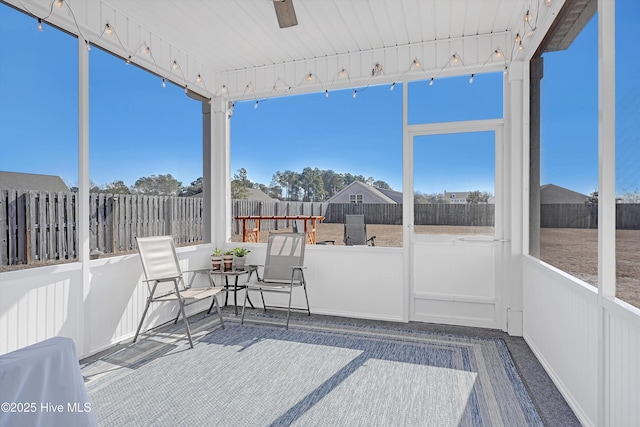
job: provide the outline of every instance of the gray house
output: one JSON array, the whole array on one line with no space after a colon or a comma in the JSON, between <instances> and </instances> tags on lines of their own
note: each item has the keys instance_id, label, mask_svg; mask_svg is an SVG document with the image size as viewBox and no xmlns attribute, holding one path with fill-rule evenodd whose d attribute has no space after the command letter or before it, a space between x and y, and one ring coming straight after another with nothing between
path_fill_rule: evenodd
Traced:
<instances>
[{"instance_id":1,"label":"gray house","mask_svg":"<svg viewBox=\"0 0 640 427\"><path fill-rule=\"evenodd\" d=\"M569 204L586 203L588 196L553 184L548 184L540 186L540 204Z\"/></svg>"},{"instance_id":2,"label":"gray house","mask_svg":"<svg viewBox=\"0 0 640 427\"><path fill-rule=\"evenodd\" d=\"M327 203L377 203L398 204L402 204L402 192L388 189L383 189L369 185L360 181L355 181L348 185L329 199L328 198Z\"/></svg>"},{"instance_id":3,"label":"gray house","mask_svg":"<svg viewBox=\"0 0 640 427\"><path fill-rule=\"evenodd\" d=\"M62 179L58 176L12 172L0 171L0 189L8 189L27 190L61 192L68 192L69 189Z\"/></svg>"}]
</instances>

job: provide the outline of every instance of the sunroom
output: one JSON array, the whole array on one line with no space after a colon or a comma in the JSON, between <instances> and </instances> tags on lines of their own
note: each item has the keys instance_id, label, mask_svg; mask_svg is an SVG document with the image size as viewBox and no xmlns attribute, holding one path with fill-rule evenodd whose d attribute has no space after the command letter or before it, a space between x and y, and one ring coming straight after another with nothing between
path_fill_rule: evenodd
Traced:
<instances>
[{"instance_id":1,"label":"sunroom","mask_svg":"<svg viewBox=\"0 0 640 427\"><path fill-rule=\"evenodd\" d=\"M147 71L163 83L177 85L201 105L203 201L204 243L177 249L185 269L206 267L212 248L232 248L231 157L234 110L242 105L269 109L264 101L313 94L322 99L340 92L361 101L366 89L400 93L401 141L397 144L404 206L411 206L434 145L450 143L454 154L471 139L481 139L492 171L493 225L488 233L435 234L419 231L416 209L403 209L401 247L308 245L307 260L310 304L313 313L396 322L424 322L495 329L523 337L583 425L640 425L640 360L640 310L638 264L638 222L621 230L623 208L638 202L638 128L637 80L633 80L632 19L640 10L631 0L504 0L311 2L300 0L201 1L53 0L3 0L1 7L33 18L33 32L41 23L76 39L77 70L78 198L78 261L0 273L0 355L57 335L73 338L80 358L133 338L147 295L137 254L91 259L89 220L91 97L89 79L94 47ZM588 226L594 249L586 258L571 245L560 248L576 256L565 264L553 262L552 251L558 240L578 244L585 238L562 234L573 226L549 225L550 217L561 211L542 208L541 186L561 177L548 171L571 167L571 162L581 164L595 181L589 207L597 217L595 226ZM416 100L426 89L445 82L460 86L478 85L485 76L498 84L498 91L483 93L470 116L443 119L423 118ZM552 92L575 82L592 97L554 98ZM169 307L157 306L146 327L163 324L176 315ZM578 152L553 149L576 137L584 142ZM573 55L572 46L579 41L590 46L591 57ZM264 243L245 243L257 259L265 257ZM545 88L545 81L568 69L574 75ZM549 135L553 121L560 121L561 135ZM499 113L484 114L483 105L499 105ZM466 97L448 101L463 109ZM10 109L12 99L2 98L2 110ZM580 214L563 212L575 221Z\"/></svg>"}]
</instances>

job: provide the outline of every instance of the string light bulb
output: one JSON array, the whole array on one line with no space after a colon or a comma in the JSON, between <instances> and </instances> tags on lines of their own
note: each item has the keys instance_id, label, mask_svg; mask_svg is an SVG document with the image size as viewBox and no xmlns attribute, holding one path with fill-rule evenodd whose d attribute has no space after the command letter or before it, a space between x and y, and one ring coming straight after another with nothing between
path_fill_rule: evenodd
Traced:
<instances>
[{"instance_id":1,"label":"string light bulb","mask_svg":"<svg viewBox=\"0 0 640 427\"><path fill-rule=\"evenodd\" d=\"M393 91L395 87L396 83L397 82L392 82L392 83L389 89L391 91Z\"/></svg>"},{"instance_id":2,"label":"string light bulb","mask_svg":"<svg viewBox=\"0 0 640 427\"><path fill-rule=\"evenodd\" d=\"M91 48L89 41L85 40L85 45L88 52L89 50L90 52Z\"/></svg>"},{"instance_id":3,"label":"string light bulb","mask_svg":"<svg viewBox=\"0 0 640 427\"><path fill-rule=\"evenodd\" d=\"M178 70L179 68L179 66L176 60L174 60L172 66L172 67L174 70Z\"/></svg>"},{"instance_id":4,"label":"string light bulb","mask_svg":"<svg viewBox=\"0 0 640 427\"><path fill-rule=\"evenodd\" d=\"M553 0L545 0L544 3L547 6L551 6L553 2Z\"/></svg>"},{"instance_id":5,"label":"string light bulb","mask_svg":"<svg viewBox=\"0 0 640 427\"><path fill-rule=\"evenodd\" d=\"M413 70L417 70L421 68L421 65L417 58L412 61L411 68Z\"/></svg>"},{"instance_id":6,"label":"string light bulb","mask_svg":"<svg viewBox=\"0 0 640 427\"><path fill-rule=\"evenodd\" d=\"M221 88L220 87L220 92L222 93L226 93L227 91L226 85L223 84Z\"/></svg>"},{"instance_id":7,"label":"string light bulb","mask_svg":"<svg viewBox=\"0 0 640 427\"><path fill-rule=\"evenodd\" d=\"M503 57L503 54L501 50L500 49L496 49L494 52L496 58L498 58L498 59Z\"/></svg>"},{"instance_id":8,"label":"string light bulb","mask_svg":"<svg viewBox=\"0 0 640 427\"><path fill-rule=\"evenodd\" d=\"M329 97L329 93L327 89L325 89L325 97L328 98Z\"/></svg>"},{"instance_id":9,"label":"string light bulb","mask_svg":"<svg viewBox=\"0 0 640 427\"><path fill-rule=\"evenodd\" d=\"M343 68L339 71L338 76L339 78L343 78L345 76L346 72L347 71Z\"/></svg>"},{"instance_id":10,"label":"string light bulb","mask_svg":"<svg viewBox=\"0 0 640 427\"><path fill-rule=\"evenodd\" d=\"M185 94L188 94L188 87L186 84L184 88Z\"/></svg>"},{"instance_id":11,"label":"string light bulb","mask_svg":"<svg viewBox=\"0 0 640 427\"><path fill-rule=\"evenodd\" d=\"M519 33L517 33L515 39L515 43L520 43L521 41L521 37Z\"/></svg>"},{"instance_id":12,"label":"string light bulb","mask_svg":"<svg viewBox=\"0 0 640 427\"><path fill-rule=\"evenodd\" d=\"M54 3L57 8L62 8L63 2L63 0L56 0L55 3Z\"/></svg>"},{"instance_id":13,"label":"string light bulb","mask_svg":"<svg viewBox=\"0 0 640 427\"><path fill-rule=\"evenodd\" d=\"M469 79L469 84L472 84L474 80L474 74L472 73Z\"/></svg>"},{"instance_id":14,"label":"string light bulb","mask_svg":"<svg viewBox=\"0 0 640 427\"><path fill-rule=\"evenodd\" d=\"M249 92L253 92L254 89L252 85L250 84L252 83L250 83L246 85L246 90Z\"/></svg>"},{"instance_id":15,"label":"string light bulb","mask_svg":"<svg viewBox=\"0 0 640 427\"><path fill-rule=\"evenodd\" d=\"M259 104L259 102L260 101L256 100L254 105L254 109L257 109Z\"/></svg>"},{"instance_id":16,"label":"string light bulb","mask_svg":"<svg viewBox=\"0 0 640 427\"><path fill-rule=\"evenodd\" d=\"M200 83L202 82L202 78L201 74L198 74L196 80L196 82Z\"/></svg>"},{"instance_id":17,"label":"string light bulb","mask_svg":"<svg viewBox=\"0 0 640 427\"><path fill-rule=\"evenodd\" d=\"M145 45L142 50L143 54L148 55L150 54L150 47L146 45Z\"/></svg>"},{"instance_id":18,"label":"string light bulb","mask_svg":"<svg viewBox=\"0 0 640 427\"><path fill-rule=\"evenodd\" d=\"M521 52L524 48L524 46L521 40L518 45L518 48Z\"/></svg>"},{"instance_id":19,"label":"string light bulb","mask_svg":"<svg viewBox=\"0 0 640 427\"><path fill-rule=\"evenodd\" d=\"M314 78L312 73L310 73L306 76L306 80L309 82L312 82Z\"/></svg>"},{"instance_id":20,"label":"string light bulb","mask_svg":"<svg viewBox=\"0 0 640 427\"><path fill-rule=\"evenodd\" d=\"M532 17L529 10L527 10L524 17L524 21L527 23L529 23L531 21Z\"/></svg>"},{"instance_id":21,"label":"string light bulb","mask_svg":"<svg viewBox=\"0 0 640 427\"><path fill-rule=\"evenodd\" d=\"M43 28L42 19L40 18L38 18L37 30L40 32L43 32Z\"/></svg>"},{"instance_id":22,"label":"string light bulb","mask_svg":"<svg viewBox=\"0 0 640 427\"><path fill-rule=\"evenodd\" d=\"M432 77L429 82L429 86L433 86L434 82L434 77Z\"/></svg>"},{"instance_id":23,"label":"string light bulb","mask_svg":"<svg viewBox=\"0 0 640 427\"><path fill-rule=\"evenodd\" d=\"M126 60L126 64L130 64L131 62L132 56L130 55L128 55L128 58Z\"/></svg>"},{"instance_id":24,"label":"string light bulb","mask_svg":"<svg viewBox=\"0 0 640 427\"><path fill-rule=\"evenodd\" d=\"M109 23L106 23L105 27L105 31L109 36L113 35L113 29L110 25Z\"/></svg>"},{"instance_id":25,"label":"string light bulb","mask_svg":"<svg viewBox=\"0 0 640 427\"><path fill-rule=\"evenodd\" d=\"M162 78L162 88L166 88L166 82L165 78Z\"/></svg>"},{"instance_id":26,"label":"string light bulb","mask_svg":"<svg viewBox=\"0 0 640 427\"><path fill-rule=\"evenodd\" d=\"M353 91L352 98L354 98L354 100L357 96L357 90L354 89Z\"/></svg>"}]
</instances>

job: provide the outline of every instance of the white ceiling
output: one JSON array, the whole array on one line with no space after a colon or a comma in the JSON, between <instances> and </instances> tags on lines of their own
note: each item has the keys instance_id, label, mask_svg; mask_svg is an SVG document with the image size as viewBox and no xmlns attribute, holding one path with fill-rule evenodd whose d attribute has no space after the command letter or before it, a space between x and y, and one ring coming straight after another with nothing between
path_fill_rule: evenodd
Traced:
<instances>
[{"instance_id":1,"label":"white ceiling","mask_svg":"<svg viewBox=\"0 0 640 427\"><path fill-rule=\"evenodd\" d=\"M303 91L395 81L401 78L426 78L437 74L448 75L503 69L519 51L513 47L516 33L525 35L530 29L523 19L528 9L532 16L531 26L549 25L562 0L557 0L549 7L541 0L293 0L298 26L279 29L272 0L63 0L67 3L61 9L55 8L47 21L75 34L80 30L84 38L124 58L130 55L135 63L206 96L217 95L224 84L230 96L241 98L249 85L258 93L268 93L274 85L298 87ZM27 8L35 17L46 16L54 0L4 0L20 9ZM107 22L116 31L117 37L104 35L104 27ZM372 83L372 69L379 63L384 68ZM463 64L453 64L450 60L454 52L463 59ZM349 81L339 81L338 72L345 68ZM153 55L141 54L140 45L150 46ZM415 58L421 63L420 70L408 69ZM506 59L490 55L497 49L505 53ZM174 59L180 66L180 70L170 69ZM311 72L315 80L307 83L305 77ZM204 79L203 83L194 81L199 73Z\"/></svg>"}]
</instances>

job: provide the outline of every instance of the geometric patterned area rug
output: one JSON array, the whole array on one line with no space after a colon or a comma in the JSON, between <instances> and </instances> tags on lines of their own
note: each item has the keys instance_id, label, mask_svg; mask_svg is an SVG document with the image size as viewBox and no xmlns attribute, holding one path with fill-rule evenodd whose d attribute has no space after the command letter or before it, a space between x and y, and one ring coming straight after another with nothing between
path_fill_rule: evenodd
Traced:
<instances>
[{"instance_id":1,"label":"geometric patterned area rug","mask_svg":"<svg viewBox=\"0 0 640 427\"><path fill-rule=\"evenodd\" d=\"M360 325L347 323L292 320L288 331L281 325L281 319L259 314L252 314L260 323L246 321L243 327L235 316L225 316L225 329L221 329L216 316L195 316L190 322L196 345L190 350L181 323L151 331L137 342L86 363L82 368L93 410L101 426L341 426L537 426L543 423L518 374L504 342L499 339L442 335L394 327Z\"/></svg>"}]
</instances>

